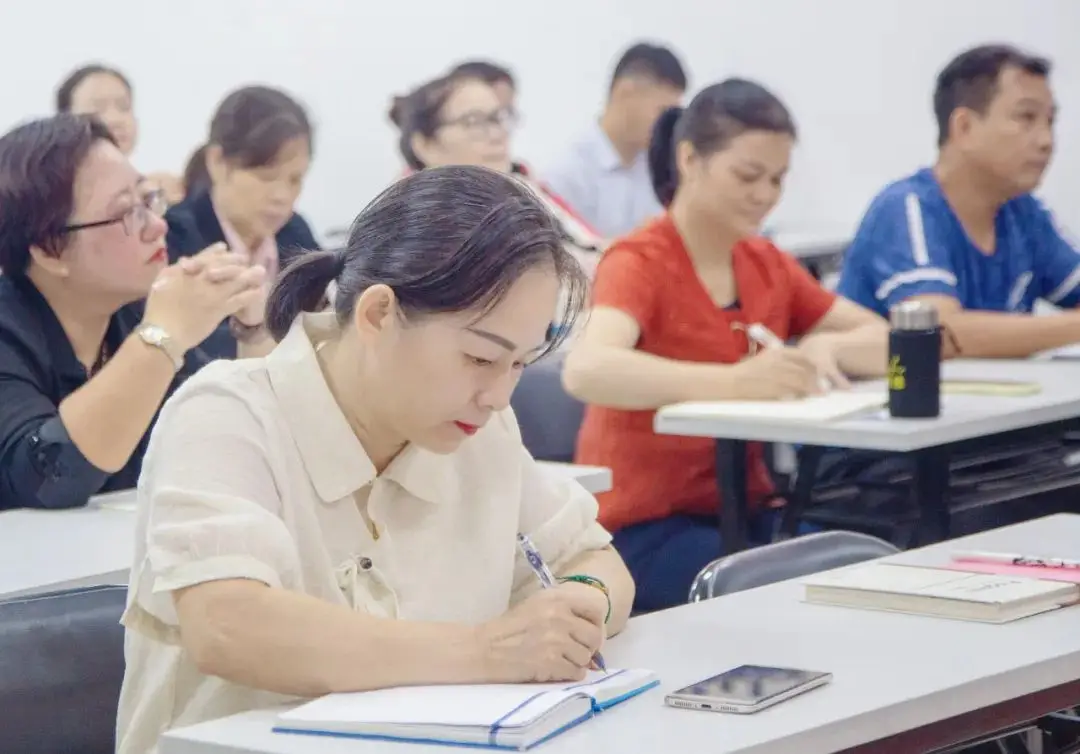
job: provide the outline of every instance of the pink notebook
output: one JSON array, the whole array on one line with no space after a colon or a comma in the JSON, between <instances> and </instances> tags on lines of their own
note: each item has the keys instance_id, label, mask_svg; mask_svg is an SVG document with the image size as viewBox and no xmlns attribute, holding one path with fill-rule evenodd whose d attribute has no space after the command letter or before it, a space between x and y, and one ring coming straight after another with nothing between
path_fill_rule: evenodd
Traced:
<instances>
[{"instance_id":1,"label":"pink notebook","mask_svg":"<svg viewBox=\"0 0 1080 754\"><path fill-rule=\"evenodd\" d=\"M1080 569L1068 568L1055 568L962 560L954 560L945 567L952 570L967 572L1010 576L1062 582L1080 583Z\"/></svg>"}]
</instances>

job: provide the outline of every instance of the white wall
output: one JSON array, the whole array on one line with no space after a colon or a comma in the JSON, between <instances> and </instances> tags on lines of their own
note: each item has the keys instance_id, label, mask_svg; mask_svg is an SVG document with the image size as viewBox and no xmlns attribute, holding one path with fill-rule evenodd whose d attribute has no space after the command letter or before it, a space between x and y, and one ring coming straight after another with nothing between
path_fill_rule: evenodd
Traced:
<instances>
[{"instance_id":1,"label":"white wall","mask_svg":"<svg viewBox=\"0 0 1080 754\"><path fill-rule=\"evenodd\" d=\"M1080 3L1076 0L417 0L185 0L169 3L140 0L37 0L5 15L0 67L5 73L0 128L51 109L53 88L69 70L91 59L106 60L131 74L143 134L135 161L143 170L180 169L190 150L203 139L210 112L226 91L245 82L272 82L296 93L309 107L319 127L316 159L300 207L320 230L347 222L400 168L394 136L385 116L389 98L465 57L487 57L509 63L519 79L524 120L514 152L541 167L598 112L614 60L625 45L640 38L667 41L679 50L690 71L692 90L732 74L755 78L775 89L794 112L802 139L785 199L774 219L779 223L851 226L877 187L933 158L935 134L929 101L935 72L959 49L987 41L1008 41L1052 57L1057 67L1052 80L1061 105L1058 154L1044 186L1046 199L1066 218L1080 225L1080 49Z\"/></svg>"}]
</instances>

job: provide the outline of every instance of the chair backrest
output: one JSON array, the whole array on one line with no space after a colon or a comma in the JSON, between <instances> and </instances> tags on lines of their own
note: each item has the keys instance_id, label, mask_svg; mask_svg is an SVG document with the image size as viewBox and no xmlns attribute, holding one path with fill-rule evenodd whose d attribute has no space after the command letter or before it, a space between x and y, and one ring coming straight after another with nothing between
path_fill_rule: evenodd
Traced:
<instances>
[{"instance_id":1,"label":"chair backrest","mask_svg":"<svg viewBox=\"0 0 1080 754\"><path fill-rule=\"evenodd\" d=\"M560 354L553 355L525 369L510 401L521 431L524 445L537 460L559 462L573 462L577 436L584 414L584 405L565 391L560 380L564 357Z\"/></svg>"},{"instance_id":2,"label":"chair backrest","mask_svg":"<svg viewBox=\"0 0 1080 754\"><path fill-rule=\"evenodd\" d=\"M864 534L845 531L829 531L809 534L747 550L717 559L706 566L699 572L690 589L689 602L695 602L880 557L897 553L899 549L889 542Z\"/></svg>"},{"instance_id":3,"label":"chair backrest","mask_svg":"<svg viewBox=\"0 0 1080 754\"><path fill-rule=\"evenodd\" d=\"M119 623L127 599L125 586L99 586L15 598L0 602L0 709L4 721L0 724L0 752L39 754L66 752L72 754L110 754L114 752L117 705L124 672L124 629Z\"/></svg>"}]
</instances>

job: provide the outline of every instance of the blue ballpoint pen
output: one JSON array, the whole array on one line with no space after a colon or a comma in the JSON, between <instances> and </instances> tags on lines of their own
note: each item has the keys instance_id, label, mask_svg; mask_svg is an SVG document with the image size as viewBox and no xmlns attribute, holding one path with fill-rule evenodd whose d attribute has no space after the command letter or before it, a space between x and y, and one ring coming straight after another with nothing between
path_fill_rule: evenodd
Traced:
<instances>
[{"instance_id":1,"label":"blue ballpoint pen","mask_svg":"<svg viewBox=\"0 0 1080 754\"><path fill-rule=\"evenodd\" d=\"M538 579L543 589L556 587L556 579L529 538L523 534L518 534L517 541L519 547L528 564ZM606 665L601 655L598 651L592 659L599 670L606 671Z\"/></svg>"}]
</instances>

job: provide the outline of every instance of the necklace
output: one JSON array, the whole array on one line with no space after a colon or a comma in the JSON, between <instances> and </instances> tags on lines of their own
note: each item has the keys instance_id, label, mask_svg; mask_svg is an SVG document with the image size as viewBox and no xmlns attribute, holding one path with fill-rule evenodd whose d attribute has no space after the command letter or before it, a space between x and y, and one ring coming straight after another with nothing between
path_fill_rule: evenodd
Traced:
<instances>
[{"instance_id":1,"label":"necklace","mask_svg":"<svg viewBox=\"0 0 1080 754\"><path fill-rule=\"evenodd\" d=\"M105 365L108 361L111 355L107 342L103 341L95 361L87 371L87 375L88 379L94 377Z\"/></svg>"}]
</instances>

